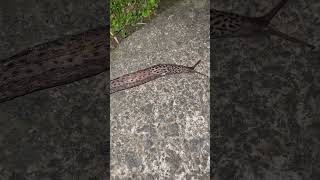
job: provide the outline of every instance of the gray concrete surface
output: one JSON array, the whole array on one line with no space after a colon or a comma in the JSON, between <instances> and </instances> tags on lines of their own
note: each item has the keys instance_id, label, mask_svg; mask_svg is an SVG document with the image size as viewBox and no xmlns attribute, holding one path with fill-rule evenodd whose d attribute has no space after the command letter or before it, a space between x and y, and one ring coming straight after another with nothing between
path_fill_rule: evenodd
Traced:
<instances>
[{"instance_id":1,"label":"gray concrete surface","mask_svg":"<svg viewBox=\"0 0 320 180\"><path fill-rule=\"evenodd\" d=\"M111 106L111 171L112 179L209 179L209 79L195 74L181 74L161 78L134 88L112 94L110 98ZM203 61L196 70L209 75L209 0L183 0L162 13L141 29L122 42L118 48L111 53L111 79L132 72L160 63L174 63L184 65L193 65L199 58Z\"/></svg>"},{"instance_id":2,"label":"gray concrete surface","mask_svg":"<svg viewBox=\"0 0 320 180\"><path fill-rule=\"evenodd\" d=\"M211 64L213 74L211 103L212 117L212 144L210 161L213 168L212 179L217 180L311 180L319 179L320 175L319 133L320 113L319 105L320 99L320 54L319 50L320 42L320 3L316 0L305 1L301 0L291 0L287 4L272 21L272 25L284 32L317 45L317 49L311 50L275 37L266 38L211 40ZM262 15L276 4L279 0L262 1L258 0L215 0L212 4L215 9L235 12L246 15Z\"/></svg>"},{"instance_id":3,"label":"gray concrete surface","mask_svg":"<svg viewBox=\"0 0 320 180\"><path fill-rule=\"evenodd\" d=\"M0 180L17 179L47 180L52 179L100 179L106 172L106 157L107 151L104 147L110 130L106 126L106 119L108 103L104 94L106 73L101 75L67 85L37 92L0 104ZM57 1L45 0L40 1L34 0L23 1L19 0L12 0L8 1L0 1L0 60L5 58L24 48L56 38L62 35L80 32L106 23L107 17L106 12L107 2L103 0L96 1L80 0L61 0Z\"/></svg>"}]
</instances>

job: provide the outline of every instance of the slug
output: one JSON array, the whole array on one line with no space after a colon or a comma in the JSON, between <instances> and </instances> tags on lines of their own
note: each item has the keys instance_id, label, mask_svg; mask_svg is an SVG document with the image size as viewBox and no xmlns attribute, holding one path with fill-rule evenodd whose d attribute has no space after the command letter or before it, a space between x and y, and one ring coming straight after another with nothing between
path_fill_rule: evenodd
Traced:
<instances>
[{"instance_id":1,"label":"slug","mask_svg":"<svg viewBox=\"0 0 320 180\"><path fill-rule=\"evenodd\" d=\"M194 70L197 65L202 61L200 59L196 64L190 67L181 65L171 64L160 64L152 66L148 68L131 73L122 76L115 79L111 80L110 85L110 94L127 89L135 87L164 76L183 73L195 73L200 74L204 76L208 76L206 75Z\"/></svg>"},{"instance_id":2,"label":"slug","mask_svg":"<svg viewBox=\"0 0 320 180\"><path fill-rule=\"evenodd\" d=\"M78 80L96 75L109 69L108 65L109 58L108 49L109 47L107 38L108 34L108 26L103 26L73 35L69 35L56 40L34 46L6 59L2 60L0 66L0 102L2 102L40 90L70 83Z\"/></svg>"},{"instance_id":3,"label":"slug","mask_svg":"<svg viewBox=\"0 0 320 180\"><path fill-rule=\"evenodd\" d=\"M270 35L277 36L286 40L304 45L313 49L316 47L306 42L290 36L275 29L269 26L271 21L276 14L289 0L281 0L276 6L263 16L259 17L249 17L240 15L233 13L221 11L211 8L210 9L210 39L226 38L247 37L258 35Z\"/></svg>"}]
</instances>

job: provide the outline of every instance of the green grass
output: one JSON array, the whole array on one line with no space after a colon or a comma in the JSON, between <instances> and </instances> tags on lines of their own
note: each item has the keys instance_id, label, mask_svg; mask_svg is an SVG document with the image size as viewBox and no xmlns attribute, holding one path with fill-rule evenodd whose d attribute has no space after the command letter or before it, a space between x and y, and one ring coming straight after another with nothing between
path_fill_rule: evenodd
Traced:
<instances>
[{"instance_id":1,"label":"green grass","mask_svg":"<svg viewBox=\"0 0 320 180\"><path fill-rule=\"evenodd\" d=\"M146 18L151 16L153 12L158 6L159 0L111 0L110 7L110 17L111 25L110 30L112 34L115 34L120 33L122 37L126 37L128 35L128 31L127 29L136 25L137 23L142 22L142 20Z\"/></svg>"}]
</instances>

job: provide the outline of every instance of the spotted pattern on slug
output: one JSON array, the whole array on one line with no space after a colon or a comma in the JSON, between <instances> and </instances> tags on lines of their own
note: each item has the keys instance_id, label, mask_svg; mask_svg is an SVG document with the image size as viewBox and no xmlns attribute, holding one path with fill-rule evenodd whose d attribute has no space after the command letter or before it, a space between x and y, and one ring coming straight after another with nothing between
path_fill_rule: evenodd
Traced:
<instances>
[{"instance_id":1,"label":"spotted pattern on slug","mask_svg":"<svg viewBox=\"0 0 320 180\"><path fill-rule=\"evenodd\" d=\"M226 35L230 35L234 33L240 29L242 22L243 24L244 19L243 17L236 14L224 12L213 9L211 9L210 12L210 27L211 37L217 37Z\"/></svg>"},{"instance_id":2,"label":"spotted pattern on slug","mask_svg":"<svg viewBox=\"0 0 320 180\"><path fill-rule=\"evenodd\" d=\"M110 94L114 93L115 92L127 89L137 86L138 86L163 76L174 74L185 73L200 73L194 70L195 66L201 61L198 61L194 66L190 67L180 65L172 64L161 64L157 65L141 70L128 74L122 76L115 79L111 80L110 85Z\"/></svg>"},{"instance_id":3,"label":"spotted pattern on slug","mask_svg":"<svg viewBox=\"0 0 320 180\"><path fill-rule=\"evenodd\" d=\"M106 51L108 47L108 43L106 37L107 27L103 26L98 28L74 35L66 36L56 40L34 46L1 61L0 68L0 103L31 92L56 86L68 83L88 77L96 75L108 69L108 59Z\"/></svg>"},{"instance_id":4,"label":"spotted pattern on slug","mask_svg":"<svg viewBox=\"0 0 320 180\"><path fill-rule=\"evenodd\" d=\"M97 44L96 38L92 40L82 39L75 43L77 39L73 37L73 42L67 42L56 40L52 42L39 45L24 51L14 56L12 56L8 62L4 64L4 68L1 74L0 79L0 84L4 84L8 81L17 80L20 78L24 78L37 75L42 73L46 71L52 71L53 68L58 68L63 65L64 68L75 65L96 57L104 57L99 51L104 48L103 44ZM69 54L65 52L73 52ZM7 76L11 77L9 80Z\"/></svg>"},{"instance_id":5,"label":"spotted pattern on slug","mask_svg":"<svg viewBox=\"0 0 320 180\"><path fill-rule=\"evenodd\" d=\"M264 15L259 17L249 17L227 12L219 11L212 8L210 10L210 39L225 38L243 37L247 37L259 35L270 36L270 35L279 37L289 41L303 45L313 49L315 48L315 46L297 38L291 36L273 28L270 26L270 22L277 13L289 0L282 0Z\"/></svg>"}]
</instances>

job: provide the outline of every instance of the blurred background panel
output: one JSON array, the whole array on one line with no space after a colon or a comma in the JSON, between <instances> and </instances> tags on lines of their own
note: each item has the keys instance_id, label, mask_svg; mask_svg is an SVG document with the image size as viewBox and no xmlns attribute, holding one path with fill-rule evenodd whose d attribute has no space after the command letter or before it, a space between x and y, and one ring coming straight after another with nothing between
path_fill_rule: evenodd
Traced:
<instances>
[{"instance_id":1,"label":"blurred background panel","mask_svg":"<svg viewBox=\"0 0 320 180\"><path fill-rule=\"evenodd\" d=\"M306 41L316 46L315 50L275 37L255 37L249 38L215 39L210 41L211 71L213 77L211 81L211 127L211 149L210 164L212 168L211 175L215 180L225 180L236 179L243 180L252 179L267 180L271 179L280 180L288 180L319 179L320 166L319 145L320 116L319 112L320 92L320 63L319 59L320 55L319 49L320 41L320 3L316 0L294 0L287 3L272 20L271 26L285 33ZM281 0L270 0L266 1L254 0L213 0L211 4L211 8L247 16L259 16L265 14Z\"/></svg>"},{"instance_id":2,"label":"blurred background panel","mask_svg":"<svg viewBox=\"0 0 320 180\"><path fill-rule=\"evenodd\" d=\"M109 107L108 99L104 94L108 72L93 77L62 86L40 91L21 97L0 104L0 179L100 179L106 176L108 171L108 158L109 128L107 123ZM13 0L9 1L0 1L0 59L4 59L26 48L52 40L68 34L76 34L108 23L108 2L104 0L30 0L26 1L20 0Z\"/></svg>"}]
</instances>

